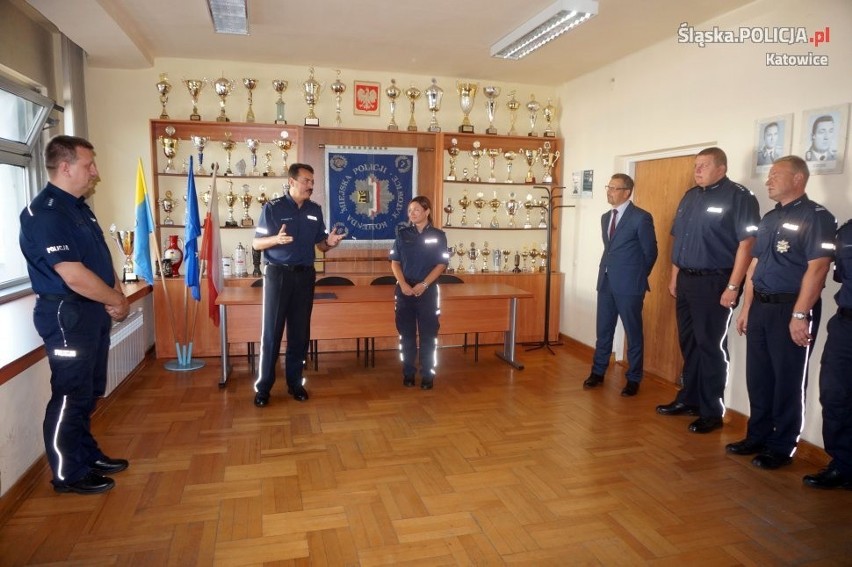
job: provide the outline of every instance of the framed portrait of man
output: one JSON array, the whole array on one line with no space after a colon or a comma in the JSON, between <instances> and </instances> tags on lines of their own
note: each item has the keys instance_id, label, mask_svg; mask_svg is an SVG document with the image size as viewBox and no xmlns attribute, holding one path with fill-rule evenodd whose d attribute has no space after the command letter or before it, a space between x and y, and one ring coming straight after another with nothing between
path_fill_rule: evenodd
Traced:
<instances>
[{"instance_id":1,"label":"framed portrait of man","mask_svg":"<svg viewBox=\"0 0 852 567\"><path fill-rule=\"evenodd\" d=\"M800 155L807 163L812 175L842 173L847 142L847 131L849 111L849 103L804 111L800 137Z\"/></svg>"},{"instance_id":2,"label":"framed portrait of man","mask_svg":"<svg viewBox=\"0 0 852 567\"><path fill-rule=\"evenodd\" d=\"M767 173L775 160L791 153L792 141L792 127L793 117L792 113L757 120L755 124L753 160L753 170L755 177Z\"/></svg>"}]
</instances>

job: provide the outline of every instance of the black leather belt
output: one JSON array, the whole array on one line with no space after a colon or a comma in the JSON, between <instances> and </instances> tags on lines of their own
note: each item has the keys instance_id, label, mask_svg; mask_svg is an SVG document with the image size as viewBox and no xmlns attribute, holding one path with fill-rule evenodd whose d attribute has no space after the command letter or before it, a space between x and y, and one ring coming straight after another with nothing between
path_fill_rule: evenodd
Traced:
<instances>
[{"instance_id":1,"label":"black leather belt","mask_svg":"<svg viewBox=\"0 0 852 567\"><path fill-rule=\"evenodd\" d=\"M83 302L94 302L92 300L74 292L67 294L37 294L37 297L42 300L50 301Z\"/></svg>"},{"instance_id":2,"label":"black leather belt","mask_svg":"<svg viewBox=\"0 0 852 567\"><path fill-rule=\"evenodd\" d=\"M679 271L680 272L690 276L699 276L722 275L728 275L732 273L732 269L698 269L680 268Z\"/></svg>"},{"instance_id":3,"label":"black leather belt","mask_svg":"<svg viewBox=\"0 0 852 567\"><path fill-rule=\"evenodd\" d=\"M773 294L767 293L763 293L755 291L754 294L754 298L761 303L770 304L780 304L793 303L798 299L798 294L790 293L779 293Z\"/></svg>"},{"instance_id":4,"label":"black leather belt","mask_svg":"<svg viewBox=\"0 0 852 567\"><path fill-rule=\"evenodd\" d=\"M852 309L849 308L839 307L836 314L842 318L852 320Z\"/></svg>"},{"instance_id":5,"label":"black leather belt","mask_svg":"<svg viewBox=\"0 0 852 567\"><path fill-rule=\"evenodd\" d=\"M290 272L303 272L314 271L314 267L305 265L279 264L269 263L268 267Z\"/></svg>"}]
</instances>

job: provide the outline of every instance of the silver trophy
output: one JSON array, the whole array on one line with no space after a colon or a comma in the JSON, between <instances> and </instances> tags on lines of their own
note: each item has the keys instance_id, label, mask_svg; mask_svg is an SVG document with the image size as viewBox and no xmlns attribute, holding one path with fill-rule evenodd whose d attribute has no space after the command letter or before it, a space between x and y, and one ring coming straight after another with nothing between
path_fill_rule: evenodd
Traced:
<instances>
[{"instance_id":1,"label":"silver trophy","mask_svg":"<svg viewBox=\"0 0 852 567\"><path fill-rule=\"evenodd\" d=\"M308 116L304 119L304 125L318 127L319 125L319 119L315 114L314 109L317 103L323 87L323 85L314 79L314 66L309 67L309 78L301 84L305 101L308 106L309 110Z\"/></svg>"},{"instance_id":2,"label":"silver trophy","mask_svg":"<svg viewBox=\"0 0 852 567\"><path fill-rule=\"evenodd\" d=\"M515 216L519 209L520 204L515 198L515 193L511 192L508 199L505 203L505 207L507 211L509 217L508 226L510 228L515 228Z\"/></svg>"},{"instance_id":3,"label":"silver trophy","mask_svg":"<svg viewBox=\"0 0 852 567\"><path fill-rule=\"evenodd\" d=\"M452 202L452 198L448 198L447 205L443 209L447 216L442 226L448 227L452 227L451 220L451 215L454 210Z\"/></svg>"},{"instance_id":4,"label":"silver trophy","mask_svg":"<svg viewBox=\"0 0 852 567\"><path fill-rule=\"evenodd\" d=\"M505 151L503 156L507 163L507 178L505 182L510 184L513 183L512 174L513 160L517 157L517 153L513 151Z\"/></svg>"},{"instance_id":5,"label":"silver trophy","mask_svg":"<svg viewBox=\"0 0 852 567\"><path fill-rule=\"evenodd\" d=\"M253 111L253 90L256 88L258 80L251 78L243 78L242 82L245 87L248 91L248 108L246 116L246 123L255 123L255 115Z\"/></svg>"},{"instance_id":6,"label":"silver trophy","mask_svg":"<svg viewBox=\"0 0 852 567\"><path fill-rule=\"evenodd\" d=\"M428 108L431 113L431 117L428 131L433 132L440 132L441 130L437 120L437 113L440 109L443 94L443 90L437 85L437 81L434 77L430 86L425 89L425 93L427 101Z\"/></svg>"},{"instance_id":7,"label":"silver trophy","mask_svg":"<svg viewBox=\"0 0 852 567\"><path fill-rule=\"evenodd\" d=\"M329 86L335 97L335 110L336 114L335 121L335 126L340 127L342 123L341 116L341 108L342 96L346 89L346 84L340 80L340 69L336 70L337 76L336 80Z\"/></svg>"},{"instance_id":8,"label":"silver trophy","mask_svg":"<svg viewBox=\"0 0 852 567\"><path fill-rule=\"evenodd\" d=\"M214 90L220 99L220 112L216 119L218 122L228 122L231 120L227 117L225 108L226 106L226 99L233 89L234 85L234 81L223 77L221 77L212 83Z\"/></svg>"},{"instance_id":9,"label":"silver trophy","mask_svg":"<svg viewBox=\"0 0 852 567\"><path fill-rule=\"evenodd\" d=\"M521 104L515 97L516 91L510 91L510 98L507 102L506 105L510 112L510 127L508 135L513 136L518 135L515 127L517 116L517 112L520 108Z\"/></svg>"},{"instance_id":10,"label":"silver trophy","mask_svg":"<svg viewBox=\"0 0 852 567\"><path fill-rule=\"evenodd\" d=\"M492 218L490 222L490 228L495 229L499 228L499 223L498 219L497 214L502 205L502 201L497 197L497 191L494 191L492 198L488 203L491 209L493 214Z\"/></svg>"},{"instance_id":11,"label":"silver trophy","mask_svg":"<svg viewBox=\"0 0 852 567\"><path fill-rule=\"evenodd\" d=\"M203 165L204 151L206 145L209 140L209 136L201 136L193 135L189 137L198 154L198 164L195 171L195 175L207 175L207 172Z\"/></svg>"},{"instance_id":12,"label":"silver trophy","mask_svg":"<svg viewBox=\"0 0 852 567\"><path fill-rule=\"evenodd\" d=\"M480 182L481 178L479 175L479 170L480 160L485 153L485 150L481 149L481 143L476 139L472 144L472 149L468 152L472 160L473 164L474 174L470 181L476 182Z\"/></svg>"},{"instance_id":13,"label":"silver trophy","mask_svg":"<svg viewBox=\"0 0 852 567\"><path fill-rule=\"evenodd\" d=\"M401 96L402 92L396 85L395 79L391 79L391 85L385 89L385 93L389 100L390 112L391 117L387 130L394 131L400 130L395 120L396 103L397 99Z\"/></svg>"},{"instance_id":14,"label":"silver trophy","mask_svg":"<svg viewBox=\"0 0 852 567\"><path fill-rule=\"evenodd\" d=\"M173 195L171 191L166 191L164 197L159 200L159 203L166 215L161 224L164 225L174 225L174 221L171 217L171 213L173 212L176 202L171 195Z\"/></svg>"},{"instance_id":15,"label":"silver trophy","mask_svg":"<svg viewBox=\"0 0 852 567\"><path fill-rule=\"evenodd\" d=\"M231 160L232 152L236 147L237 143L231 138L231 132L225 132L226 139L221 142L222 146L226 153L226 169L223 174L226 176L233 175L233 172L231 168Z\"/></svg>"},{"instance_id":16,"label":"silver trophy","mask_svg":"<svg viewBox=\"0 0 852 567\"><path fill-rule=\"evenodd\" d=\"M552 123L555 116L555 110L556 110L551 101L551 99L548 99L547 103L542 110L545 118L545 129L543 133L544 137L548 137L552 138L556 136Z\"/></svg>"},{"instance_id":17,"label":"silver trophy","mask_svg":"<svg viewBox=\"0 0 852 567\"><path fill-rule=\"evenodd\" d=\"M468 117L473 108L476 94L478 87L478 83L468 82L461 82L457 81L457 89L460 99L460 104L463 115L463 121L457 130L461 133L474 133L474 128Z\"/></svg>"},{"instance_id":18,"label":"silver trophy","mask_svg":"<svg viewBox=\"0 0 852 567\"><path fill-rule=\"evenodd\" d=\"M543 145L544 146L540 154L540 160L545 169L545 173L541 182L549 184L553 182L552 171L556 161L560 158L560 153L558 150L554 151L551 150L552 147L550 141L545 141Z\"/></svg>"},{"instance_id":19,"label":"silver trophy","mask_svg":"<svg viewBox=\"0 0 852 567\"><path fill-rule=\"evenodd\" d=\"M122 278L122 282L134 282L139 280L135 272L133 260L134 244L134 231L120 231L116 229L116 225L110 225L110 233L113 237L116 244L120 252L124 255L125 259Z\"/></svg>"},{"instance_id":20,"label":"silver trophy","mask_svg":"<svg viewBox=\"0 0 852 567\"><path fill-rule=\"evenodd\" d=\"M490 170L488 181L490 183L496 183L497 179L495 174L496 158L503 153L502 148L489 148L484 150L487 157L488 157Z\"/></svg>"},{"instance_id":21,"label":"silver trophy","mask_svg":"<svg viewBox=\"0 0 852 567\"><path fill-rule=\"evenodd\" d=\"M250 152L252 167L250 174L252 176L259 176L260 174L257 168L257 151L260 144L260 140L255 138L246 138L245 142Z\"/></svg>"},{"instance_id":22,"label":"silver trophy","mask_svg":"<svg viewBox=\"0 0 852 567\"><path fill-rule=\"evenodd\" d=\"M496 101L501 92L500 87L490 85L483 87L482 91L486 99L486 113L490 124L486 130L487 135L497 135L497 130L494 126L494 122L496 106Z\"/></svg>"},{"instance_id":23,"label":"silver trophy","mask_svg":"<svg viewBox=\"0 0 852 567\"><path fill-rule=\"evenodd\" d=\"M531 94L530 100L526 103L526 107L529 113L529 117L530 129L528 136L535 137L538 135L535 130L536 123L538 110L540 109L540 104L535 99L535 95Z\"/></svg>"},{"instance_id":24,"label":"silver trophy","mask_svg":"<svg viewBox=\"0 0 852 567\"><path fill-rule=\"evenodd\" d=\"M483 262L482 267L480 271L483 273L489 273L489 266L488 268L489 261L489 257L492 252L488 246L488 242L486 240L482 249L481 250L481 254L483 258Z\"/></svg>"},{"instance_id":25,"label":"silver trophy","mask_svg":"<svg viewBox=\"0 0 852 567\"><path fill-rule=\"evenodd\" d=\"M283 100L283 94L286 90L288 86L288 81L284 80L276 79L272 81L272 85L275 92L278 93L278 98L276 102L276 118L274 122L276 124L287 124L285 116L285 104Z\"/></svg>"},{"instance_id":26,"label":"silver trophy","mask_svg":"<svg viewBox=\"0 0 852 567\"><path fill-rule=\"evenodd\" d=\"M476 248L475 242L471 242L470 247L467 251L467 255L470 262L467 272L472 274L476 272L476 261L480 255L480 250Z\"/></svg>"}]
</instances>

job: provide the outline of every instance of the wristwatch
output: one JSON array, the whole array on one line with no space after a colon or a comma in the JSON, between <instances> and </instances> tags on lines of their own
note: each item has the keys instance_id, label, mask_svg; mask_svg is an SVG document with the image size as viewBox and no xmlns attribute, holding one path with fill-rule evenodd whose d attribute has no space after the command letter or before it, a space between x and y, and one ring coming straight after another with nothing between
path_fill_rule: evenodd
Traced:
<instances>
[{"instance_id":1,"label":"wristwatch","mask_svg":"<svg viewBox=\"0 0 852 567\"><path fill-rule=\"evenodd\" d=\"M808 318L808 314L803 312L794 312L792 313L792 317L793 319L802 320L807 320Z\"/></svg>"},{"instance_id":2,"label":"wristwatch","mask_svg":"<svg viewBox=\"0 0 852 567\"><path fill-rule=\"evenodd\" d=\"M728 290L733 291L737 291L740 289L738 285L735 285L730 283L726 286Z\"/></svg>"}]
</instances>

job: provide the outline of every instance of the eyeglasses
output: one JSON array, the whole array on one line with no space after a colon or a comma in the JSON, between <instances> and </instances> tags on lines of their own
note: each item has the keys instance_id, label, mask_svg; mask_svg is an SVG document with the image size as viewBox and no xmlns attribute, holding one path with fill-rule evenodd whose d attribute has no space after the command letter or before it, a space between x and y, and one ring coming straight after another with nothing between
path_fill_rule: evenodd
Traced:
<instances>
[{"instance_id":1,"label":"eyeglasses","mask_svg":"<svg viewBox=\"0 0 852 567\"><path fill-rule=\"evenodd\" d=\"M623 190L627 190L627 188L625 187L616 187L608 185L607 186L606 184L605 189L609 191Z\"/></svg>"}]
</instances>

